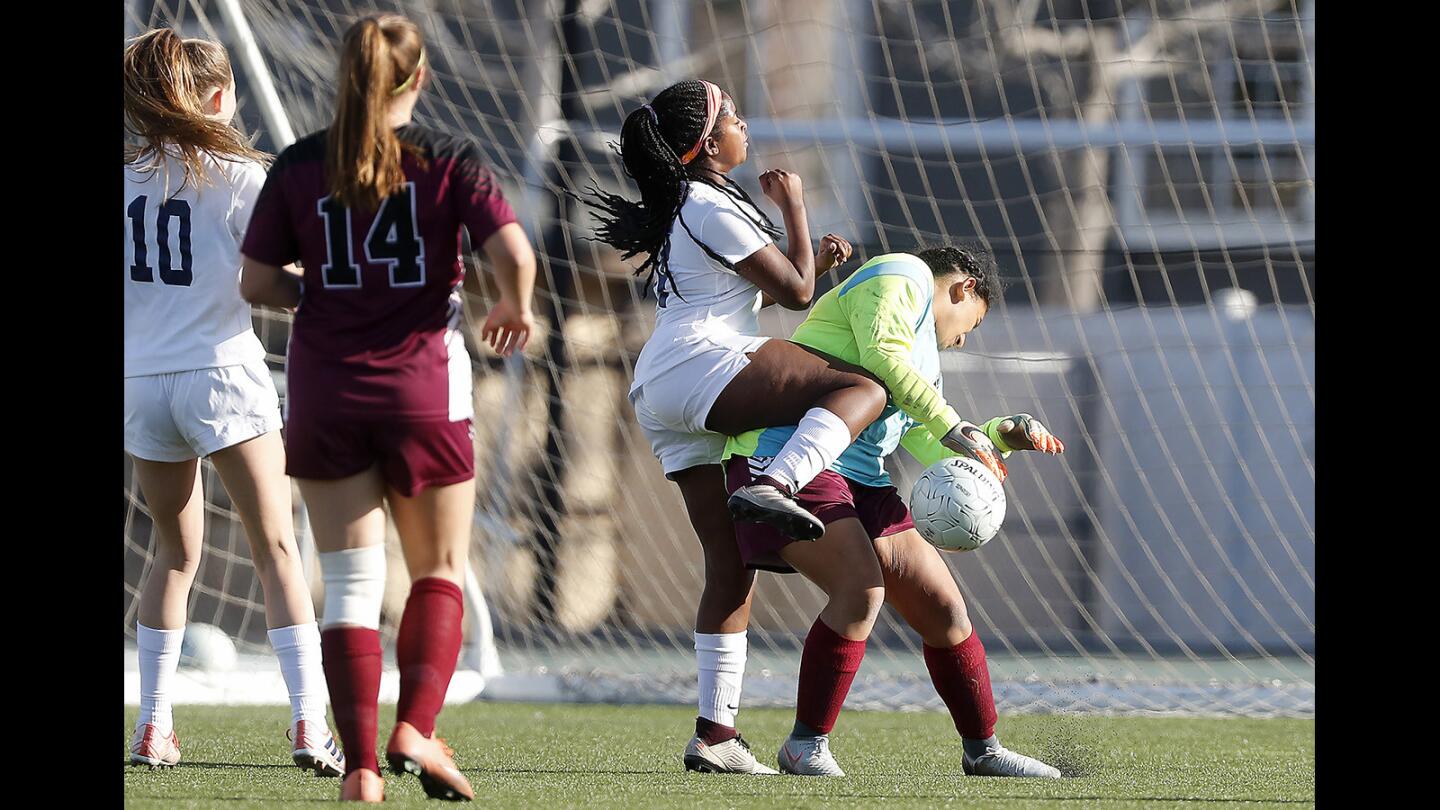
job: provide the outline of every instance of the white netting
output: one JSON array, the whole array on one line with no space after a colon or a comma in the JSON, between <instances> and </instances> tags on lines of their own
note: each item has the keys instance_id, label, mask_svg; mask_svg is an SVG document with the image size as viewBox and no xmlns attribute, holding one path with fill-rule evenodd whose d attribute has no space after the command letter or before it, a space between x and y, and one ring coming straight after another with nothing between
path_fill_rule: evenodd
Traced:
<instances>
[{"instance_id":1,"label":"white netting","mask_svg":"<svg viewBox=\"0 0 1440 810\"><path fill-rule=\"evenodd\" d=\"M423 123L476 136L496 168L542 259L539 310L547 324L522 360L506 363L476 350L478 494L474 554L511 692L493 682L493 694L596 700L692 700L695 689L690 634L701 577L700 552L674 487L663 480L624 400L633 361L653 322L653 305L611 252L589 241L591 219L556 193L592 180L621 189L619 160L609 149L625 113L676 79L701 75L725 86L750 124L751 158L735 175L754 194L759 170L775 164L803 174L814 237L832 229L855 242L859 258L928 241L978 237L993 248L1012 287L962 352L945 357L946 389L962 415L1034 412L1068 443L1064 458L1017 459L1011 464L1010 515L999 537L979 552L949 557L990 654L1001 710L1308 714L1314 713L1314 9L1312 0L695 0L569 0L351 3L346 0L247 0L241 4L297 134L325 126L332 106L337 41L358 14L389 8L409 15L424 31L436 80L416 109ZM800 640L823 601L802 578L761 574L752 626L746 704L791 701ZM206 480L210 527L192 618L221 624L247 647L263 646L263 616L241 533L216 481ZM888 608L878 625L850 705L935 708L916 638ZM225 41L234 57L244 123L273 151L274 139L215 1L127 2L131 33L162 23ZM142 503L126 478L126 635L132 634L135 589L150 540ZM274 368L281 369L288 319L268 312L256 316ZM799 315L767 312L770 334L789 334ZM902 493L919 470L897 457Z\"/></svg>"}]
</instances>

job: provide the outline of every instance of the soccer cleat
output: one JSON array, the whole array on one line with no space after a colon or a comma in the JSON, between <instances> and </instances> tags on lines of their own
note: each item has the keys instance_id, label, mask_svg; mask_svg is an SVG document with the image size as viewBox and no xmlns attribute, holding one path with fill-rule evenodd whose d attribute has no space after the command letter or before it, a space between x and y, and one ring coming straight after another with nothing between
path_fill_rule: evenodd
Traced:
<instances>
[{"instance_id":1,"label":"soccer cleat","mask_svg":"<svg viewBox=\"0 0 1440 810\"><path fill-rule=\"evenodd\" d=\"M165 736L160 735L155 725L150 723L140 724L135 730L130 747L130 762L132 766L147 765L150 769L161 768L173 768L180 760L180 751L178 738L173 729Z\"/></svg>"},{"instance_id":2,"label":"soccer cleat","mask_svg":"<svg viewBox=\"0 0 1440 810\"><path fill-rule=\"evenodd\" d=\"M314 771L316 776L325 777L339 777L345 774L345 759L338 743L329 730L322 725L311 721L299 720L293 729L287 732L287 736L294 741L292 758L296 765L303 769Z\"/></svg>"},{"instance_id":3,"label":"soccer cleat","mask_svg":"<svg viewBox=\"0 0 1440 810\"><path fill-rule=\"evenodd\" d=\"M792 736L788 738L778 753L778 763L782 772L791 774L809 776L844 776L845 774L834 758L828 747L828 734L811 738L799 738Z\"/></svg>"},{"instance_id":4,"label":"soccer cleat","mask_svg":"<svg viewBox=\"0 0 1440 810\"><path fill-rule=\"evenodd\" d=\"M1034 758L1019 754L1003 747L989 750L978 758L972 759L967 752L962 759L962 768L967 775L984 776L1044 778L1058 779L1062 776L1059 770Z\"/></svg>"},{"instance_id":5,"label":"soccer cleat","mask_svg":"<svg viewBox=\"0 0 1440 810\"><path fill-rule=\"evenodd\" d=\"M825 527L821 521L776 487L764 484L753 484L737 490L728 500L729 511L734 520L763 523L772 527L795 540L810 541L818 540L824 533Z\"/></svg>"},{"instance_id":6,"label":"soccer cleat","mask_svg":"<svg viewBox=\"0 0 1440 810\"><path fill-rule=\"evenodd\" d=\"M474 796L473 788L456 766L452 758L454 752L438 738L425 737L409 723L401 721L395 726L386 748L386 759L395 774L411 773L418 777L427 796L452 801L471 801Z\"/></svg>"},{"instance_id":7,"label":"soccer cleat","mask_svg":"<svg viewBox=\"0 0 1440 810\"><path fill-rule=\"evenodd\" d=\"M691 739L685 750L684 761L686 770L704 773L723 773L763 775L777 774L779 772L759 763L753 754L749 745L741 736L713 745L706 744L697 736Z\"/></svg>"},{"instance_id":8,"label":"soccer cleat","mask_svg":"<svg viewBox=\"0 0 1440 810\"><path fill-rule=\"evenodd\" d=\"M385 801L384 788L384 780L377 772L368 769L362 768L346 774L342 782L340 800L377 803Z\"/></svg>"}]
</instances>

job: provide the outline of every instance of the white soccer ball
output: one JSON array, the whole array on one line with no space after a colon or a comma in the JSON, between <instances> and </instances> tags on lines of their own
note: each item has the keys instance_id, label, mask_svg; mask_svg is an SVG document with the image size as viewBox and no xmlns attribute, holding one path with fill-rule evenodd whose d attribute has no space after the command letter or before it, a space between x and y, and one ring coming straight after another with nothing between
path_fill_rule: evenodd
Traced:
<instances>
[{"instance_id":1,"label":"white soccer ball","mask_svg":"<svg viewBox=\"0 0 1440 810\"><path fill-rule=\"evenodd\" d=\"M993 473L978 462L966 456L956 456L939 461L927 468L916 482L911 492L910 507L916 527L923 538L941 550L968 551L977 549L996 535L1005 517L1006 499L1002 485Z\"/></svg>"},{"instance_id":2,"label":"white soccer ball","mask_svg":"<svg viewBox=\"0 0 1440 810\"><path fill-rule=\"evenodd\" d=\"M210 672L222 672L234 669L237 662L237 652L233 641L224 631L214 625L201 623L191 623L186 626L182 643L180 665Z\"/></svg>"}]
</instances>

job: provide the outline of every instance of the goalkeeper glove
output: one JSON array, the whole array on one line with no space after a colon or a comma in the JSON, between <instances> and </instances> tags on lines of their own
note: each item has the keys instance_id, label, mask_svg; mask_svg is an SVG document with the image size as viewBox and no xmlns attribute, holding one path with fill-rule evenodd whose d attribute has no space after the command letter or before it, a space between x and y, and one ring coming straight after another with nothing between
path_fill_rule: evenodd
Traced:
<instances>
[{"instance_id":1,"label":"goalkeeper glove","mask_svg":"<svg viewBox=\"0 0 1440 810\"><path fill-rule=\"evenodd\" d=\"M983 429L969 422L961 421L945 434L939 441L942 445L955 453L968 456L979 462L996 475L997 479L1003 483L1009 473L1000 458L999 451Z\"/></svg>"},{"instance_id":2,"label":"goalkeeper glove","mask_svg":"<svg viewBox=\"0 0 1440 810\"><path fill-rule=\"evenodd\" d=\"M998 450L1005 455L1012 451L1019 450L1041 451L1054 454L1063 453L1064 444L1056 437L1037 419L1030 414L1021 413L1009 416L996 417L986 422L983 427L984 432Z\"/></svg>"}]
</instances>

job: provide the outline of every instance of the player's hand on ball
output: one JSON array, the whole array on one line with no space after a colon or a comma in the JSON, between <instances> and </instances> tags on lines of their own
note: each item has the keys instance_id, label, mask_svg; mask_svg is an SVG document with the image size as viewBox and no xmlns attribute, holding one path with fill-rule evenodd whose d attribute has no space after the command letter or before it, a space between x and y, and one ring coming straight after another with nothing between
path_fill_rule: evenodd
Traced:
<instances>
[{"instance_id":1,"label":"player's hand on ball","mask_svg":"<svg viewBox=\"0 0 1440 810\"><path fill-rule=\"evenodd\" d=\"M940 440L941 444L954 452L971 457L985 466L1003 483L1009 473L1000 457L1000 452L982 428L966 421L961 421L944 436Z\"/></svg>"},{"instance_id":2,"label":"player's hand on ball","mask_svg":"<svg viewBox=\"0 0 1440 810\"><path fill-rule=\"evenodd\" d=\"M817 273L823 273L849 260L853 252L851 244L844 238L832 233L827 233L821 240L816 256L815 265Z\"/></svg>"},{"instance_id":3,"label":"player's hand on ball","mask_svg":"<svg viewBox=\"0 0 1440 810\"><path fill-rule=\"evenodd\" d=\"M523 351L534 328L534 318L529 308L520 306L503 298L490 309L482 329L482 338L500 357L508 357L516 351Z\"/></svg>"},{"instance_id":4,"label":"player's hand on ball","mask_svg":"<svg viewBox=\"0 0 1440 810\"><path fill-rule=\"evenodd\" d=\"M984 431L998 449L1006 452L1017 450L1039 451L1055 454L1064 452L1064 443L1055 436L1037 419L1029 414L1021 413L1013 415L994 418L985 423Z\"/></svg>"}]
</instances>

